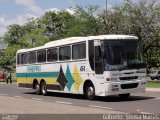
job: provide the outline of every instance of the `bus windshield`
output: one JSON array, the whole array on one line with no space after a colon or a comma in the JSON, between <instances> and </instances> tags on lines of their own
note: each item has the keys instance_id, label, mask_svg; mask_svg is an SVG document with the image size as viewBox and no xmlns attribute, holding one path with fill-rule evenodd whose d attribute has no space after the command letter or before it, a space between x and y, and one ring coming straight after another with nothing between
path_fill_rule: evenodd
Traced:
<instances>
[{"instance_id":1,"label":"bus windshield","mask_svg":"<svg viewBox=\"0 0 160 120\"><path fill-rule=\"evenodd\" d=\"M140 47L137 40L113 40L111 41L104 41L105 54L104 58L105 64L105 70L121 70L132 69L136 69L145 68L145 63L144 65L142 57Z\"/></svg>"}]
</instances>

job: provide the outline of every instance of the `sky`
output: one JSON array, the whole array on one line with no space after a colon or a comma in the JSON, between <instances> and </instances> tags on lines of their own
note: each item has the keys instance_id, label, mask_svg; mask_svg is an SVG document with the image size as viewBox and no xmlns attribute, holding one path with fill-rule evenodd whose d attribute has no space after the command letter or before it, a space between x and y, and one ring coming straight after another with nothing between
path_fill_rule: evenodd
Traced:
<instances>
[{"instance_id":1,"label":"sky","mask_svg":"<svg viewBox=\"0 0 160 120\"><path fill-rule=\"evenodd\" d=\"M85 6L88 5L99 5L100 9L105 9L106 4L106 0L0 0L0 37L3 37L5 32L7 31L7 26L13 24L18 24L23 25L30 17L34 17L36 18L42 16L47 11L51 11L66 10L72 14L73 14L73 11L69 8L73 7L73 8L77 5ZM109 8L113 7L111 6L117 4L121 4L123 0L108 0L108 8Z\"/></svg>"}]
</instances>

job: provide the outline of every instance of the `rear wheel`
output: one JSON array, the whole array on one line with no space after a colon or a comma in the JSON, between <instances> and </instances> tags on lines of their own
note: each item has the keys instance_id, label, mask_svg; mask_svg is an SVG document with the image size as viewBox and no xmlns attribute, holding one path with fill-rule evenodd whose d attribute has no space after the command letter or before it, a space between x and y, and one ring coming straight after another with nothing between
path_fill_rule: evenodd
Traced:
<instances>
[{"instance_id":1,"label":"rear wheel","mask_svg":"<svg viewBox=\"0 0 160 120\"><path fill-rule=\"evenodd\" d=\"M47 95L47 87L45 82L42 82L41 87L41 91L42 95L45 95L43 96Z\"/></svg>"},{"instance_id":2,"label":"rear wheel","mask_svg":"<svg viewBox=\"0 0 160 120\"><path fill-rule=\"evenodd\" d=\"M125 94L121 94L117 95L122 99L126 99L129 98L130 94L131 93L127 93Z\"/></svg>"},{"instance_id":3,"label":"rear wheel","mask_svg":"<svg viewBox=\"0 0 160 120\"><path fill-rule=\"evenodd\" d=\"M37 81L35 84L35 88L34 86L36 94L39 95L41 94L40 85L38 83Z\"/></svg>"},{"instance_id":4,"label":"rear wheel","mask_svg":"<svg viewBox=\"0 0 160 120\"><path fill-rule=\"evenodd\" d=\"M93 85L91 84L90 84L88 85L87 85L86 90L85 94L86 92L86 97L91 100L95 98L95 89Z\"/></svg>"}]
</instances>

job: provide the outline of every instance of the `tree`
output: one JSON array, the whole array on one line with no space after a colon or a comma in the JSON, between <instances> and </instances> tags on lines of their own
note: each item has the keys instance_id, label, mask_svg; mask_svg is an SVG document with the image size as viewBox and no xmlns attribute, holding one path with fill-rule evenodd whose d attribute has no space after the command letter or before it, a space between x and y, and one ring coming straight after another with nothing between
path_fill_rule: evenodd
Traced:
<instances>
[{"instance_id":1,"label":"tree","mask_svg":"<svg viewBox=\"0 0 160 120\"><path fill-rule=\"evenodd\" d=\"M5 34L4 39L3 37L4 41L9 45L7 46L12 46L19 43L19 39L25 34L22 27L20 25L14 24L12 26L11 24L8 28L8 30Z\"/></svg>"},{"instance_id":2,"label":"tree","mask_svg":"<svg viewBox=\"0 0 160 120\"><path fill-rule=\"evenodd\" d=\"M76 13L76 17L77 17L82 21L83 31L84 36L93 35L99 35L101 32L100 33L102 25L100 22L100 19L97 13L96 13L98 9L98 6L96 5L97 6L91 5L88 6L82 7L81 6L77 6L76 10L75 8Z\"/></svg>"},{"instance_id":3,"label":"tree","mask_svg":"<svg viewBox=\"0 0 160 120\"><path fill-rule=\"evenodd\" d=\"M45 43L49 41L49 37L47 36L45 36L45 32L44 31L46 30L38 28L36 29L30 30L32 31L28 33L21 37L23 38L20 39L21 43L21 46L22 44L21 48L28 48L40 46L44 45Z\"/></svg>"},{"instance_id":4,"label":"tree","mask_svg":"<svg viewBox=\"0 0 160 120\"><path fill-rule=\"evenodd\" d=\"M125 4L121 6L116 6L114 7L114 11L107 11L107 15L106 16L106 12L102 14L101 15L102 22L104 23L104 29L107 35L108 34L129 34L137 36L140 40L143 46L143 52L146 61L152 61L152 57L154 59L160 59L158 56L159 56L159 51L160 41L159 43L160 37L160 14L159 9L160 11L160 6L157 1L157 0L150 1L142 0L138 2L140 3L136 3L132 0L125 0Z\"/></svg>"},{"instance_id":5,"label":"tree","mask_svg":"<svg viewBox=\"0 0 160 120\"><path fill-rule=\"evenodd\" d=\"M137 3L132 0L125 0L124 5L114 6L113 10L103 11L99 12L98 6L90 5L82 7L83 6L76 6L74 10L76 14L72 15L68 11L50 12L46 12L42 17L35 19L30 19L26 24L21 26L15 24L9 26L4 38L8 45L8 47L4 53L7 56L11 56L15 56L16 50L23 48L27 48L39 46L44 45L46 42L74 36L88 36L92 35L113 34L125 34L138 36L138 37L143 45L143 52L146 61L160 60L160 16L160 6L157 2L157 0L150 1L148 0L142 0ZM12 59L9 57L5 59L7 60Z\"/></svg>"}]
</instances>

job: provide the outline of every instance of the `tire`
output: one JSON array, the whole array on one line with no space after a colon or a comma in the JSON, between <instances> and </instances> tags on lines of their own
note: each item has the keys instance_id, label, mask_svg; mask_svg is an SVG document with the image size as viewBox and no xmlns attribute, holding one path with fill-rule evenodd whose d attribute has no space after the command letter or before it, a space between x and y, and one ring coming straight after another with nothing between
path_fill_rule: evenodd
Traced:
<instances>
[{"instance_id":1,"label":"tire","mask_svg":"<svg viewBox=\"0 0 160 120\"><path fill-rule=\"evenodd\" d=\"M37 83L39 82L36 82L34 87L35 89L36 94L39 95L41 94L41 89L39 84Z\"/></svg>"},{"instance_id":2,"label":"tire","mask_svg":"<svg viewBox=\"0 0 160 120\"><path fill-rule=\"evenodd\" d=\"M47 94L47 87L45 82L42 82L41 85L41 91L42 95L46 96Z\"/></svg>"},{"instance_id":3,"label":"tire","mask_svg":"<svg viewBox=\"0 0 160 120\"><path fill-rule=\"evenodd\" d=\"M122 99L128 99L130 95L130 93L125 93L127 94L119 94L118 96Z\"/></svg>"},{"instance_id":4,"label":"tire","mask_svg":"<svg viewBox=\"0 0 160 120\"><path fill-rule=\"evenodd\" d=\"M92 84L88 84L90 85L87 85L86 89L85 94L87 98L87 99L92 100L95 98L95 89L93 85Z\"/></svg>"},{"instance_id":5,"label":"tire","mask_svg":"<svg viewBox=\"0 0 160 120\"><path fill-rule=\"evenodd\" d=\"M151 76L151 80L154 80L153 76L152 78Z\"/></svg>"}]
</instances>

